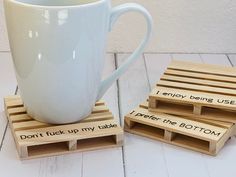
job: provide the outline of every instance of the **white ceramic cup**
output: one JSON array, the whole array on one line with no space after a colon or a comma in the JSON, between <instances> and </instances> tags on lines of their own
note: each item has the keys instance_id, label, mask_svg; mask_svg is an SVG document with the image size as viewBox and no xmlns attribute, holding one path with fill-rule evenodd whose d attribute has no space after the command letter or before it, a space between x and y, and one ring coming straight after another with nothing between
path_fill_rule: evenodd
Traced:
<instances>
[{"instance_id":1,"label":"white ceramic cup","mask_svg":"<svg viewBox=\"0 0 236 177\"><path fill-rule=\"evenodd\" d=\"M27 113L34 118L40 121L56 124L60 124L76 122L84 118L90 114L96 101L100 99L113 82L117 80L141 54L149 40L152 28L152 19L147 10L138 4L128 3L111 8L110 0L4 0L5 13L10 44L16 75L21 96L27 109ZM131 56L113 73L106 79L101 82L101 76L104 64L106 39L108 33L119 16L128 11L137 11L144 15L147 22L147 31L144 39Z\"/></svg>"}]
</instances>

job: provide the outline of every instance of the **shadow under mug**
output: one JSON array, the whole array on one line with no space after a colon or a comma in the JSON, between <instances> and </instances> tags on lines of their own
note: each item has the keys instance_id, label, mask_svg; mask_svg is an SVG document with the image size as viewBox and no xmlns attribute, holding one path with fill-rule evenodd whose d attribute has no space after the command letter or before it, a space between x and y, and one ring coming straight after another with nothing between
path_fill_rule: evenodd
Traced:
<instances>
[{"instance_id":1,"label":"shadow under mug","mask_svg":"<svg viewBox=\"0 0 236 177\"><path fill-rule=\"evenodd\" d=\"M60 124L76 122L84 118L90 114L96 101L100 99L111 85L115 81L124 73L133 62L139 58L150 38L152 27L152 18L146 9L138 4L132 3L123 4L113 8L111 6L110 0L4 0L5 13L10 44L16 75L21 96L27 109L27 113L37 120L55 124ZM128 11L135 11L143 14L147 22L147 31L142 42L126 61L106 79L102 81L101 77L104 64L106 40L108 33L119 16Z\"/></svg>"}]
</instances>

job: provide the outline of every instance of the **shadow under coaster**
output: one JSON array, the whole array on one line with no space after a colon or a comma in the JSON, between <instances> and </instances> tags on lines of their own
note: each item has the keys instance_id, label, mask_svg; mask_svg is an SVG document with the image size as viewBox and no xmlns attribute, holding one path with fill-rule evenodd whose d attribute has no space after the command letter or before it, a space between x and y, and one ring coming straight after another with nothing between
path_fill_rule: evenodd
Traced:
<instances>
[{"instance_id":1,"label":"shadow under coaster","mask_svg":"<svg viewBox=\"0 0 236 177\"><path fill-rule=\"evenodd\" d=\"M123 131L119 124L115 121L113 116L107 107L104 102L101 101L96 103L91 115L86 118L78 123L69 124L63 125L54 125L41 122L35 120L28 115L20 96L16 95L14 96L9 96L4 98L5 108L5 112L7 117L9 121L10 128L12 132L20 159L29 159L34 158L51 156L65 154L75 152L94 150L114 147L118 147L123 145Z\"/></svg>"}]
</instances>

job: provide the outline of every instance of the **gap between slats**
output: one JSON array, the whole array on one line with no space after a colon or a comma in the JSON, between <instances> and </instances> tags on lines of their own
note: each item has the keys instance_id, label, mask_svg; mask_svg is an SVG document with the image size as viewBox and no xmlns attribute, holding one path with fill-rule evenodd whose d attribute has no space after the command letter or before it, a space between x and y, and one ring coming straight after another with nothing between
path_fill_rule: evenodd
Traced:
<instances>
[{"instance_id":1,"label":"gap between slats","mask_svg":"<svg viewBox=\"0 0 236 177\"><path fill-rule=\"evenodd\" d=\"M217 65L213 65L198 63L193 63L184 61L174 60L173 60L171 64L168 67L168 69L172 69L184 71L189 71L198 73L202 73L215 75L222 76L232 77L235 78L236 76L236 69L231 67L224 67ZM225 71L222 71L223 70Z\"/></svg>"}]
</instances>

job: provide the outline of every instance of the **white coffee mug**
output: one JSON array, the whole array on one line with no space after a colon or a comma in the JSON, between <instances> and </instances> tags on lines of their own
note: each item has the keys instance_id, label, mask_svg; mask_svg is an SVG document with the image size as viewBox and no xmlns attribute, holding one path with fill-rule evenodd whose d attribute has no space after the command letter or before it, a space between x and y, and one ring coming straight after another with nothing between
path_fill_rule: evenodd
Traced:
<instances>
[{"instance_id":1,"label":"white coffee mug","mask_svg":"<svg viewBox=\"0 0 236 177\"><path fill-rule=\"evenodd\" d=\"M56 124L60 124L76 122L84 118L90 114L96 101L100 99L113 82L117 80L141 54L149 40L152 28L152 19L147 10L138 4L130 3L111 8L110 0L4 0L5 12L10 45L20 93L29 115L40 121ZM144 39L127 61L105 80L101 81L101 76L104 64L106 39L108 33L119 16L128 11L136 11L143 14L147 22L147 32Z\"/></svg>"}]
</instances>

